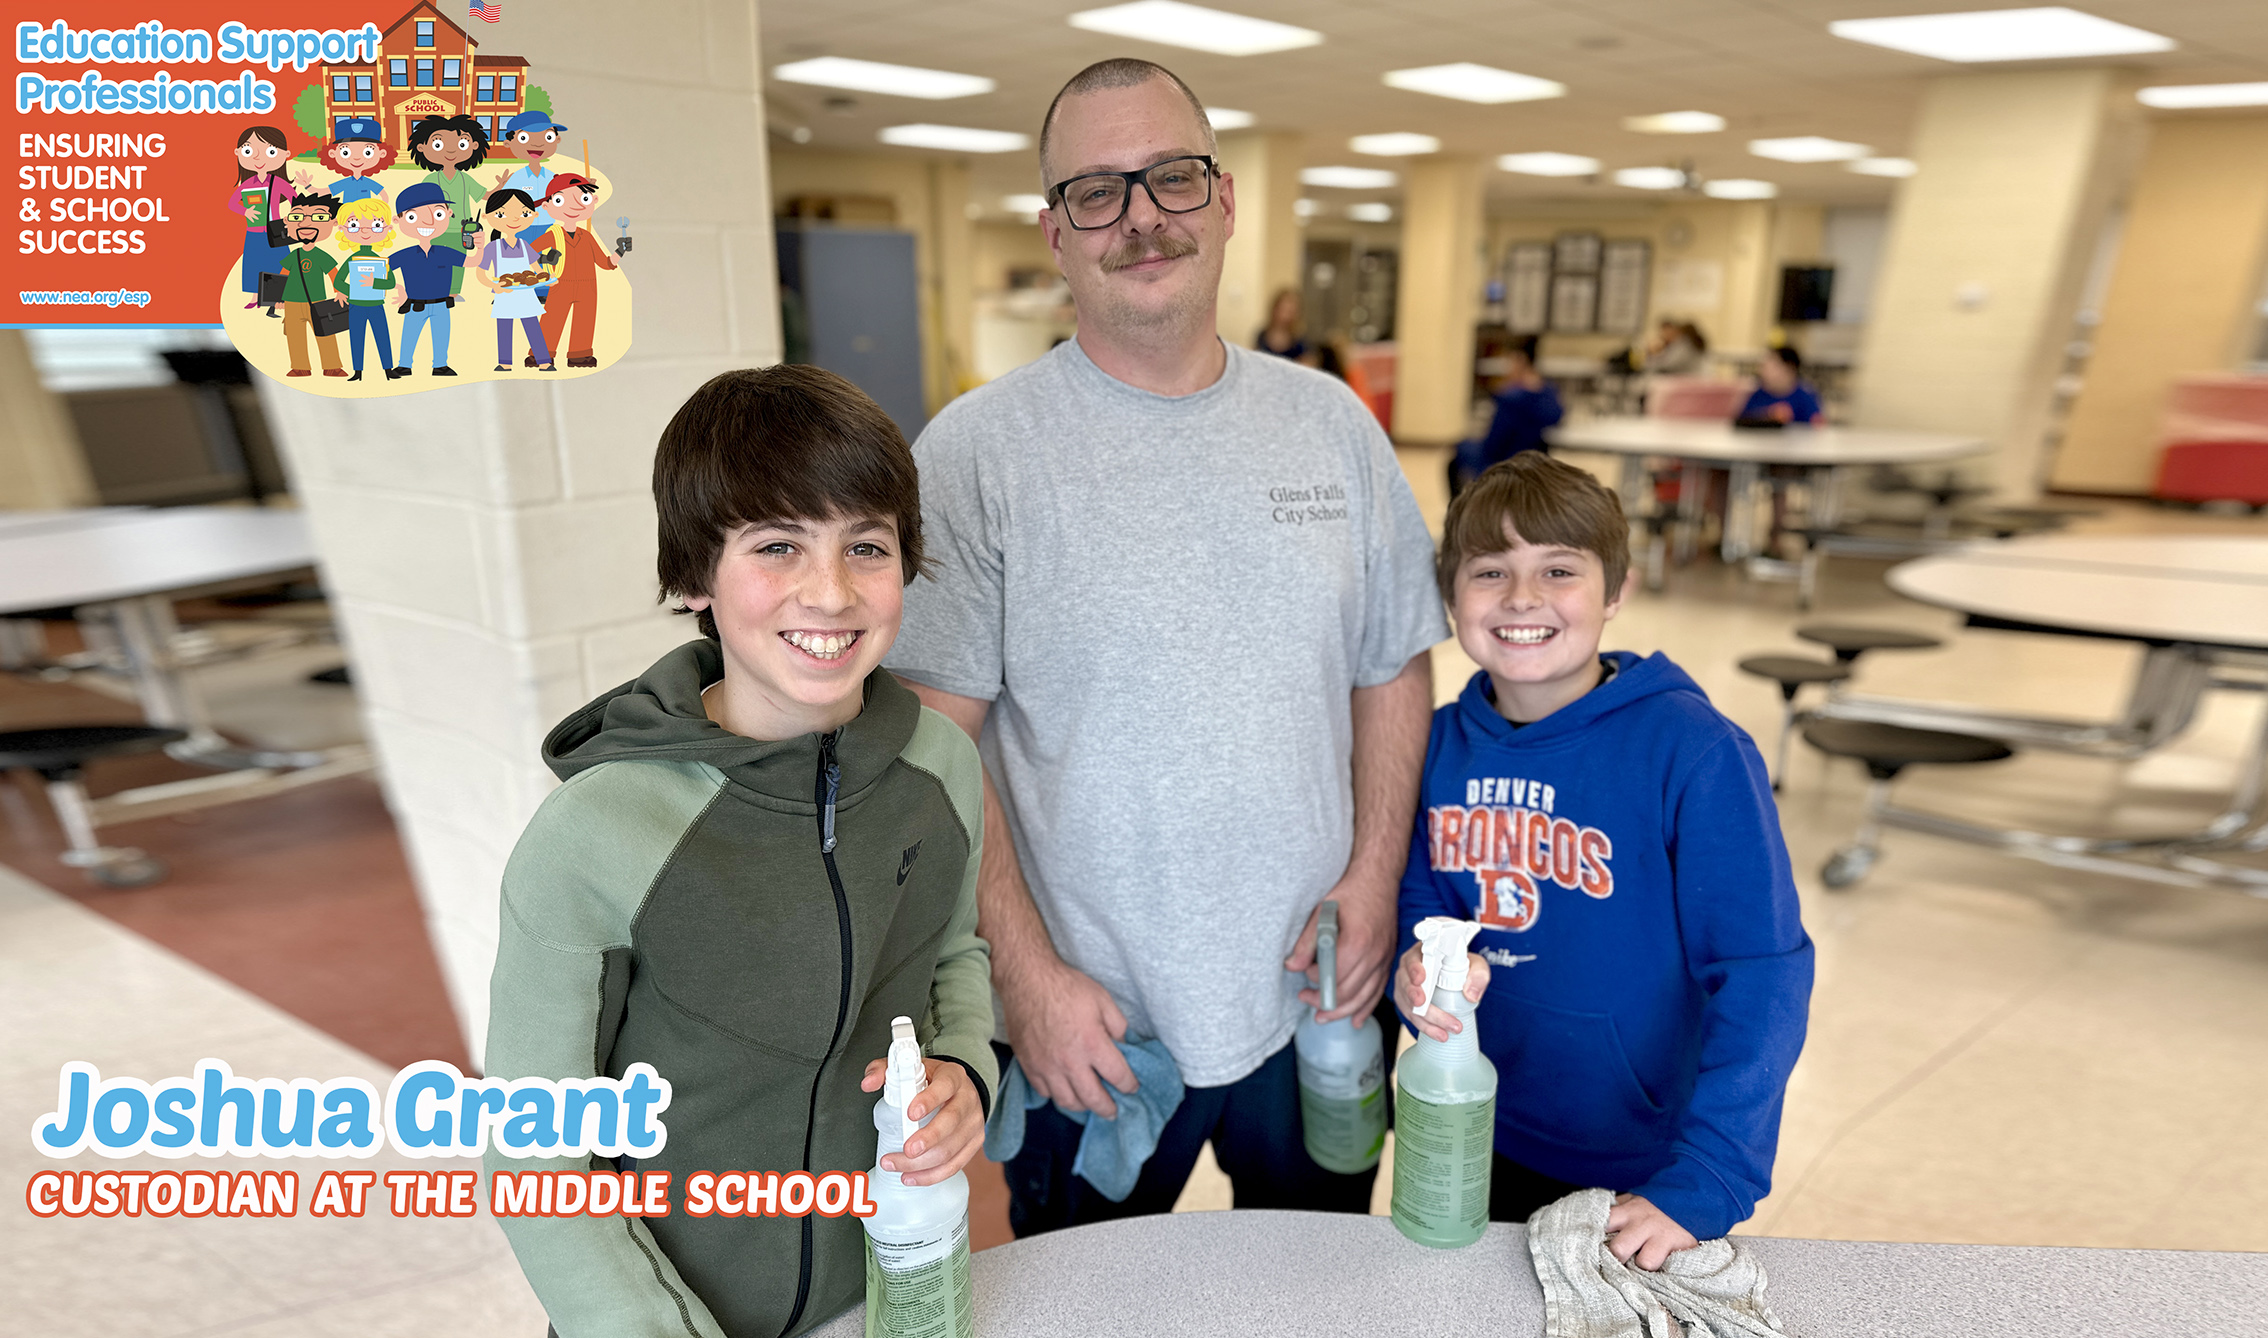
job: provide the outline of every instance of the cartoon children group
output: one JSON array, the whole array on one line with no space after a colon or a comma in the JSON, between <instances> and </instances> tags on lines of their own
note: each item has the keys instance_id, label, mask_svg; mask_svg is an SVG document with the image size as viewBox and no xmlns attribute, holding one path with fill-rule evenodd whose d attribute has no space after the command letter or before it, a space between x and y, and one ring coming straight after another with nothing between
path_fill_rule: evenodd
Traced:
<instances>
[{"instance_id":1,"label":"cartoon children group","mask_svg":"<svg viewBox=\"0 0 2268 1338\"><path fill-rule=\"evenodd\" d=\"M306 342L312 333L325 375L363 379L366 339L375 341L380 369L389 381L410 375L419 338L429 332L430 375L456 377L448 362L451 308L460 301L466 268L491 292L490 313L497 326L497 373L512 370L516 322L527 345L523 366L553 372L563 340L569 367L596 367L597 269L618 269L614 254L584 226L597 203L598 186L584 176L544 168L564 129L543 112L527 110L506 123L500 142L522 164L484 193L471 174L497 147L471 115L429 116L412 126L409 156L427 175L389 200L374 175L394 161L378 120L360 116L339 117L322 157L344 174L325 191L286 173L289 151L282 131L265 125L247 128L237 141L238 183L230 204L246 221L240 277L248 308L264 305L282 318L293 378L313 375ZM343 369L335 341L342 332L349 337L353 373ZM389 309L402 315L398 359L388 319Z\"/></svg>"}]
</instances>

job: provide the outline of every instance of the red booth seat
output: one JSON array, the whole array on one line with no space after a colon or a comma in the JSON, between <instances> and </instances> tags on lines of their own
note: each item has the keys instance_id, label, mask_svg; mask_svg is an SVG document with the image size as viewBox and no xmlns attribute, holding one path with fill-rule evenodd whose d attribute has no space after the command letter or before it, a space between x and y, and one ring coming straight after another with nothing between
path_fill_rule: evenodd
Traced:
<instances>
[{"instance_id":1,"label":"red booth seat","mask_svg":"<svg viewBox=\"0 0 2268 1338\"><path fill-rule=\"evenodd\" d=\"M2268 505L2268 440L2215 439L2172 441L2163 450L2155 493L2160 499L2197 502L2234 500L2256 506Z\"/></svg>"}]
</instances>

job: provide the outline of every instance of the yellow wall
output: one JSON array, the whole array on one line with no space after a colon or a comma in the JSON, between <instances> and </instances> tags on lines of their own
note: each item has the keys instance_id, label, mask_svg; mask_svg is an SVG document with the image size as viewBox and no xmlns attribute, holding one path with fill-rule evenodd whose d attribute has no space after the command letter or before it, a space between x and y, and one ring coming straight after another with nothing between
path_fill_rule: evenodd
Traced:
<instances>
[{"instance_id":1,"label":"yellow wall","mask_svg":"<svg viewBox=\"0 0 2268 1338\"><path fill-rule=\"evenodd\" d=\"M982 221L971 227L971 276L973 291L979 294L999 292L1008 289L1007 275L1011 269L1039 268L1051 274L1057 272L1057 266L1040 227L1035 223Z\"/></svg>"},{"instance_id":2,"label":"yellow wall","mask_svg":"<svg viewBox=\"0 0 2268 1338\"><path fill-rule=\"evenodd\" d=\"M2097 237L2114 197L2124 188L2144 128L2130 77L2116 70L2095 68L1939 76L1926 89L1911 142L1919 174L1899 183L1857 376L1855 420L1864 425L1975 434L1994 442L1996 453L1974 468L2010 495L2027 496L2037 488L2052 393Z\"/></svg>"},{"instance_id":3,"label":"yellow wall","mask_svg":"<svg viewBox=\"0 0 2268 1338\"><path fill-rule=\"evenodd\" d=\"M2148 493L2156 477L2162 409L2172 380L2186 373L2235 370L2244 360L2257 319L2255 304L2268 251L2268 115L2167 118L2158 121L2128 207L2125 230L2080 394L2073 407L2053 474L2055 485L2082 491Z\"/></svg>"},{"instance_id":4,"label":"yellow wall","mask_svg":"<svg viewBox=\"0 0 2268 1338\"><path fill-rule=\"evenodd\" d=\"M888 197L896 205L896 229L915 235L926 400L932 414L974 382L970 353L973 339L972 224L965 214L969 196L968 168L952 159L809 151L775 139L771 146L771 190L776 210L797 195L858 195Z\"/></svg>"},{"instance_id":5,"label":"yellow wall","mask_svg":"<svg viewBox=\"0 0 2268 1338\"><path fill-rule=\"evenodd\" d=\"M1543 205L1520 207L1490 219L1488 248L1493 272L1500 272L1505 249L1514 243L1547 242L1562 232L1596 232L1606 240L1643 239L1652 243L1651 297L1640 339L1663 317L1690 319L1700 326L1713 351L1748 353L1761 349L1774 331L1779 264L1817 258L1824 217L1820 206L1757 201L1679 200L1573 210ZM1629 334L1547 335L1544 350L1554 356L1600 356L1633 342ZM1720 280L1714 302L1701 304L1679 297L1677 265L1714 266Z\"/></svg>"}]
</instances>

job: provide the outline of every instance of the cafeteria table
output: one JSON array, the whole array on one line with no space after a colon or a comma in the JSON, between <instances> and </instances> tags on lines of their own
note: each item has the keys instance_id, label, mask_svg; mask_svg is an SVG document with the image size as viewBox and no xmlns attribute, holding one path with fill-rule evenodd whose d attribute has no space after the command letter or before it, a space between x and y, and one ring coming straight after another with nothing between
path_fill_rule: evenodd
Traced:
<instances>
[{"instance_id":1,"label":"cafeteria table","mask_svg":"<svg viewBox=\"0 0 2268 1338\"><path fill-rule=\"evenodd\" d=\"M1756 497L1764 466L1794 466L1807 471L1810 528L1819 533L1833 528L1841 521L1846 471L1855 466L1904 465L1952 461L1986 453L1991 444L1983 437L1906 430L1800 425L1777 429L1738 428L1725 421L1634 416L1606 416L1571 422L1554 430L1554 446L1616 454L1621 457L1619 488L1626 514L1636 519L1646 507L1647 457L1677 459L1683 471L1679 502L1680 517L1689 535L1699 523L1704 469L1726 467L1730 477L1719 555L1729 564L1758 554Z\"/></svg>"},{"instance_id":2,"label":"cafeteria table","mask_svg":"<svg viewBox=\"0 0 2268 1338\"><path fill-rule=\"evenodd\" d=\"M1386 1217L1247 1210L1156 1215L1069 1229L1002 1245L971 1256L975 1332L985 1338L1047 1338L1075 1334L1184 1338L1277 1333L1292 1338L1368 1338L1417 1333L1431 1338L1542 1338L1545 1305L1521 1224L1492 1223L1479 1243L1457 1251L1434 1250L1405 1240ZM2253 1335L2268 1312L2268 1254L1849 1242L1746 1237L1767 1270L1766 1301L1795 1338L2037 1338L2050 1334L2179 1335L2183 1338ZM855 1338L865 1332L862 1306L813 1330L813 1338Z\"/></svg>"},{"instance_id":3,"label":"cafeteria table","mask_svg":"<svg viewBox=\"0 0 2268 1338\"><path fill-rule=\"evenodd\" d=\"M1902 564L1887 575L1892 590L1918 601L1961 612L1970 627L2130 641L2146 648L2120 717L2109 722L2076 722L1948 705L1844 694L1831 698L1818 714L1982 735L2014 743L2126 760L2159 747L2189 729L2205 692L2219 686L2258 691L2268 664L2268 539L2237 536L2047 536L1981 542ZM2007 830L1892 807L1884 816L1893 825L1989 845L2011 853L2062 865L2185 884L2219 883L2268 897L2268 871L2228 864L2213 853L2268 851L2268 710L2239 762L2235 785L2223 811L2199 830L2153 837L2087 837Z\"/></svg>"},{"instance_id":4,"label":"cafeteria table","mask_svg":"<svg viewBox=\"0 0 2268 1338\"><path fill-rule=\"evenodd\" d=\"M83 620L113 636L148 724L184 730L188 737L167 750L183 760L213 768L215 775L121 792L92 802L95 826L165 815L370 770L371 754L360 744L325 750L280 752L239 747L218 734L185 673L173 603L180 599L269 586L312 571L318 558L303 515L293 510L229 507L103 508L43 513L8 513L0 519L0 619L62 608L77 609Z\"/></svg>"}]
</instances>

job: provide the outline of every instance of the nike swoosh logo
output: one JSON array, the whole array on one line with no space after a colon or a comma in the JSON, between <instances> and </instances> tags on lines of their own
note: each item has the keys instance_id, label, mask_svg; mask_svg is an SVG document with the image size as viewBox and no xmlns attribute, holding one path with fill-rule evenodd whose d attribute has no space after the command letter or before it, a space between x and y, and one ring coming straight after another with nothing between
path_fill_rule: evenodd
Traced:
<instances>
[{"instance_id":1,"label":"nike swoosh logo","mask_svg":"<svg viewBox=\"0 0 2268 1338\"><path fill-rule=\"evenodd\" d=\"M896 880L898 886L903 886L918 855L922 843L918 841L903 852Z\"/></svg>"}]
</instances>

